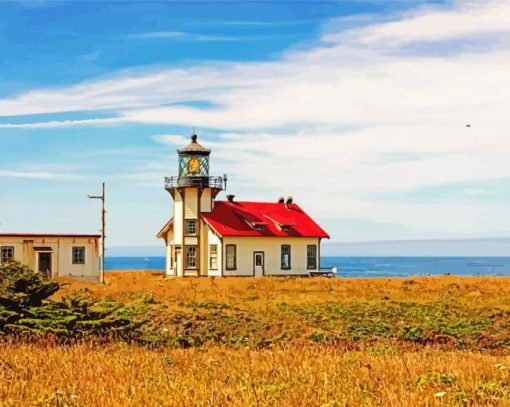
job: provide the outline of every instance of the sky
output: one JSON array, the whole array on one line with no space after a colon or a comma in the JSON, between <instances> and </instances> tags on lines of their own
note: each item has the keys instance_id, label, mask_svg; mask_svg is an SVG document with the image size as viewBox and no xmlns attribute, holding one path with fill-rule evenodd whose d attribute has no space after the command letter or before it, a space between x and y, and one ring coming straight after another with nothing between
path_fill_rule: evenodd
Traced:
<instances>
[{"instance_id":1,"label":"sky","mask_svg":"<svg viewBox=\"0 0 510 407\"><path fill-rule=\"evenodd\" d=\"M510 110L510 0L380 1L149 2L62 2L42 1L0 2L0 232L65 232L96 233L100 227L99 202L86 197L100 192L101 182L107 182L107 244L114 246L157 246L156 233L172 215L172 198L163 188L164 177L178 174L176 149L186 144L194 126L203 145L212 149L211 175L229 174L228 191L239 200L276 201L279 196L290 196L329 232L332 242L510 237L510 130L507 122Z\"/></svg>"}]
</instances>

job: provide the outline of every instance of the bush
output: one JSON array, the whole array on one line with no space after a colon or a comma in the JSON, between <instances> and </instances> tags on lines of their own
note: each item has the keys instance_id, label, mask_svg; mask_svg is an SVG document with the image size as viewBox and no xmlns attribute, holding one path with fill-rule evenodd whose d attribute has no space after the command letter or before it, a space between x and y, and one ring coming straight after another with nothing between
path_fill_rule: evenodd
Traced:
<instances>
[{"instance_id":1,"label":"bush","mask_svg":"<svg viewBox=\"0 0 510 407\"><path fill-rule=\"evenodd\" d=\"M12 262L0 265L0 334L30 336L45 336L51 334L58 338L75 339L93 336L98 337L129 339L137 337L140 323L134 322L127 317L137 312L113 300L107 301L101 301L82 296L72 296L64 299L60 302L47 300L51 295L58 291L60 285L53 280L47 279L22 264Z\"/></svg>"},{"instance_id":2,"label":"bush","mask_svg":"<svg viewBox=\"0 0 510 407\"><path fill-rule=\"evenodd\" d=\"M39 306L43 303L41 302L59 290L59 286L57 282L43 278L39 273L36 273L26 266L16 262L8 262L0 265L0 305L17 307L30 306Z\"/></svg>"},{"instance_id":3,"label":"bush","mask_svg":"<svg viewBox=\"0 0 510 407\"><path fill-rule=\"evenodd\" d=\"M419 327L406 326L402 328L400 333L403 338L409 341L412 341L419 342L423 340L423 329Z\"/></svg>"},{"instance_id":4,"label":"bush","mask_svg":"<svg viewBox=\"0 0 510 407\"><path fill-rule=\"evenodd\" d=\"M454 374L450 373L442 373L434 371L432 372L428 372L420 376L416 380L416 384L418 387L431 386L437 388L443 386L452 386L456 382L457 378Z\"/></svg>"}]
</instances>

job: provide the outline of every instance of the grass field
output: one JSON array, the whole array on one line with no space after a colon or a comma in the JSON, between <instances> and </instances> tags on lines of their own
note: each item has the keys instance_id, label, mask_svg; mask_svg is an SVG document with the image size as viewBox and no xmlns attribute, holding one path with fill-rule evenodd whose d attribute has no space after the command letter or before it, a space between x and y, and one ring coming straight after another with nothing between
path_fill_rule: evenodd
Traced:
<instances>
[{"instance_id":1,"label":"grass field","mask_svg":"<svg viewBox=\"0 0 510 407\"><path fill-rule=\"evenodd\" d=\"M140 323L140 334L130 343L114 341L101 343L93 339L65 345L55 344L51 337L22 343L5 340L0 347L0 405L115 406L141 405L186 406L228 406L232 405L319 406L510 405L510 278L430 277L395 279L296 279L290 278L166 279L148 272L108 273L106 286L66 280L52 299L61 300L74 296L112 301L118 304L120 314Z\"/></svg>"}]
</instances>

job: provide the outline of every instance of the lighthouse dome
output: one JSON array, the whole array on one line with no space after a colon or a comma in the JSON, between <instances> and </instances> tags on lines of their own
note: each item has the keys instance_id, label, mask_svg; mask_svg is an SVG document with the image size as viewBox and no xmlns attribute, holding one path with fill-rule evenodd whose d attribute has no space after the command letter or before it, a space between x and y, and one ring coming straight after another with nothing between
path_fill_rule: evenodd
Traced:
<instances>
[{"instance_id":1,"label":"lighthouse dome","mask_svg":"<svg viewBox=\"0 0 510 407\"><path fill-rule=\"evenodd\" d=\"M211 150L204 147L199 143L198 143L197 139L198 137L196 133L193 133L191 137L191 142L183 148L178 150L178 154L181 155L203 155L207 156L210 154Z\"/></svg>"}]
</instances>

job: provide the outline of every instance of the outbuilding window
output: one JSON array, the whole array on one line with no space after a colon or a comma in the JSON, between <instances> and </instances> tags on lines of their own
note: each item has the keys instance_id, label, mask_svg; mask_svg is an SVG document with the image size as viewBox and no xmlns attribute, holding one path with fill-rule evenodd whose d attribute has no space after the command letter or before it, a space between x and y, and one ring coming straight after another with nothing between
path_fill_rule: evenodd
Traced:
<instances>
[{"instance_id":1,"label":"outbuilding window","mask_svg":"<svg viewBox=\"0 0 510 407\"><path fill-rule=\"evenodd\" d=\"M285 269L287 270L291 268L291 246L289 245L282 245L281 248L281 269Z\"/></svg>"},{"instance_id":2,"label":"outbuilding window","mask_svg":"<svg viewBox=\"0 0 510 407\"><path fill-rule=\"evenodd\" d=\"M2 263L6 262L9 262L14 260L14 247L12 246L2 246L1 249L1 261Z\"/></svg>"},{"instance_id":3,"label":"outbuilding window","mask_svg":"<svg viewBox=\"0 0 510 407\"><path fill-rule=\"evenodd\" d=\"M186 235L188 236L192 236L196 235L196 220L194 219L190 219L192 220L186 220Z\"/></svg>"},{"instance_id":4,"label":"outbuilding window","mask_svg":"<svg viewBox=\"0 0 510 407\"><path fill-rule=\"evenodd\" d=\"M197 247L195 246L186 246L186 268L196 268L196 251Z\"/></svg>"},{"instance_id":5,"label":"outbuilding window","mask_svg":"<svg viewBox=\"0 0 510 407\"><path fill-rule=\"evenodd\" d=\"M317 269L317 246L315 245L308 245L307 248L307 269L313 270Z\"/></svg>"},{"instance_id":6,"label":"outbuilding window","mask_svg":"<svg viewBox=\"0 0 510 407\"><path fill-rule=\"evenodd\" d=\"M210 245L209 247L210 261L209 268L212 270L217 270L218 268L218 245Z\"/></svg>"},{"instance_id":7,"label":"outbuilding window","mask_svg":"<svg viewBox=\"0 0 510 407\"><path fill-rule=\"evenodd\" d=\"M227 246L226 244L226 269L229 270L235 270L236 268L236 245L232 244L228 244Z\"/></svg>"},{"instance_id":8,"label":"outbuilding window","mask_svg":"<svg viewBox=\"0 0 510 407\"><path fill-rule=\"evenodd\" d=\"M72 250L72 264L85 264L85 247L80 246L82 247L73 247Z\"/></svg>"}]
</instances>

